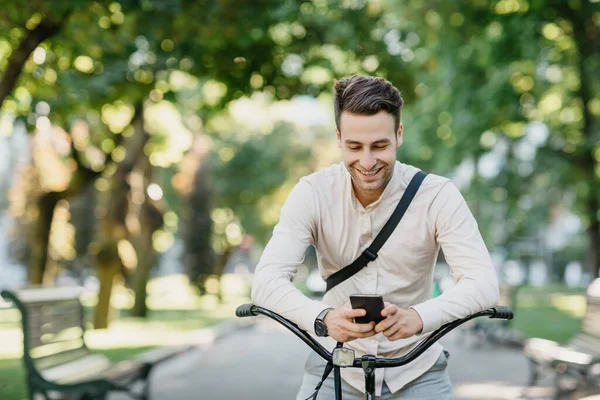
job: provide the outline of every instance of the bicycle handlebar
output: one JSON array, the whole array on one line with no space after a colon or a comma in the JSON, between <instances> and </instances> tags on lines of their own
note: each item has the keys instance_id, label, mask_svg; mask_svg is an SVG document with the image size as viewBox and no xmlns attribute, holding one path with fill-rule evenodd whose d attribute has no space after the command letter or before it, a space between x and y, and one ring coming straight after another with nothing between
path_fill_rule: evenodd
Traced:
<instances>
[{"instance_id":1,"label":"bicycle handlebar","mask_svg":"<svg viewBox=\"0 0 600 400\"><path fill-rule=\"evenodd\" d=\"M492 319L500 319L509 320L513 318L513 312L509 307L503 306L497 306L486 310L475 313L466 317L446 324L434 331L425 339L420 342L409 352L403 356L396 358L375 358L375 368L390 367L395 367L407 364L415 359L442 337L455 328L472 319L486 316ZM294 323L285 318L280 315L269 310L252 304L242 304L236 310L236 317L247 317L259 315L263 315L273 319L283 325L303 341L324 359L328 362L332 360L332 354L307 332L301 329ZM362 368L362 358L354 358L353 367Z\"/></svg>"}]
</instances>

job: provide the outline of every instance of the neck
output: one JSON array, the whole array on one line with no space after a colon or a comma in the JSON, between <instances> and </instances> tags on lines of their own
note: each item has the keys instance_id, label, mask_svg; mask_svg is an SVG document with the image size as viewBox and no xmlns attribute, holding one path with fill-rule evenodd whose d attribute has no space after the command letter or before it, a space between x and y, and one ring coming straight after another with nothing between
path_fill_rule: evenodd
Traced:
<instances>
[{"instance_id":1,"label":"neck","mask_svg":"<svg viewBox=\"0 0 600 400\"><path fill-rule=\"evenodd\" d=\"M354 195L361 204L365 208L369 205L378 200L382 193L384 189L376 191L372 191L366 192L359 189L352 183Z\"/></svg>"}]
</instances>

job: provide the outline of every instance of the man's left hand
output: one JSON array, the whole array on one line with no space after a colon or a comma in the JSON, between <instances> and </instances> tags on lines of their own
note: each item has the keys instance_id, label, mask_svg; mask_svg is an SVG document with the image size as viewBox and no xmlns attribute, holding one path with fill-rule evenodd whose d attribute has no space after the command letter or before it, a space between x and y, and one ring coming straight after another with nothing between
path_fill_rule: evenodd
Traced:
<instances>
[{"instance_id":1,"label":"man's left hand","mask_svg":"<svg viewBox=\"0 0 600 400\"><path fill-rule=\"evenodd\" d=\"M396 305L385 302L385 307L380 314L386 318L375 326L375 332L382 332L391 341L410 337L417 333L421 332L423 328L423 323L418 313L413 309L403 309L396 306Z\"/></svg>"}]
</instances>

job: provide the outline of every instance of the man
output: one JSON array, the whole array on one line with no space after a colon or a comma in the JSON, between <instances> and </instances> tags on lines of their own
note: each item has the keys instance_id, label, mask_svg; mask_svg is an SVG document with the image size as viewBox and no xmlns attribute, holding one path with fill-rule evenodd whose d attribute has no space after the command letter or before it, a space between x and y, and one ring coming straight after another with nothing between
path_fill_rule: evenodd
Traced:
<instances>
[{"instance_id":1,"label":"man","mask_svg":"<svg viewBox=\"0 0 600 400\"><path fill-rule=\"evenodd\" d=\"M334 99L337 142L342 151L343 162L303 178L296 185L282 208L279 221L257 267L252 292L253 303L272 310L297 323L300 327L313 333L318 322L327 327L322 343L331 350L337 341L347 342L345 346L354 349L358 358L366 353L386 357L398 357L408 352L425 336L446 323L493 306L498 299L498 284L489 254L478 230L477 224L458 189L446 178L430 174L424 180L403 218L380 250L377 258L349 279L329 290L321 301L309 299L293 286L292 281L309 244L317 249L320 272L325 279L352 262L370 245L392 213L418 169L396 161L396 149L403 143L403 127L400 118L403 101L399 92L391 83L381 78L354 76L334 83ZM435 344L412 363L401 367L376 371L376 394L383 399L451 399L452 391L446 367L446 354L440 344ZM384 320L377 324L355 324L353 318L364 314L365 310L352 310L348 302L350 293L381 294L385 300ZM433 272L440 245L457 284L438 297L431 299ZM325 363L317 354L311 354L307 360L304 377L297 399L307 399L321 378ZM364 377L362 369L346 368L342 370L344 399L363 399ZM318 398L333 398L333 379L331 374L321 389Z\"/></svg>"}]
</instances>

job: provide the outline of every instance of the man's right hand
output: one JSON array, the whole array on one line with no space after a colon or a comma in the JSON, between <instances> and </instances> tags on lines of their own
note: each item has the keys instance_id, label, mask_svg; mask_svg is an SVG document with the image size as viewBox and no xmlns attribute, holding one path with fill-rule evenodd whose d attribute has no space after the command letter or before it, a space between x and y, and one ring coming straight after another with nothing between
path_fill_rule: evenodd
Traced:
<instances>
[{"instance_id":1,"label":"man's right hand","mask_svg":"<svg viewBox=\"0 0 600 400\"><path fill-rule=\"evenodd\" d=\"M328 335L339 342L348 342L360 338L370 337L378 333L374 331L375 323L371 322L367 324L358 324L353 322L353 318L366 315L366 311L363 309L352 309L352 308L349 302L342 306L332 310L326 314L324 321L327 326Z\"/></svg>"}]
</instances>

